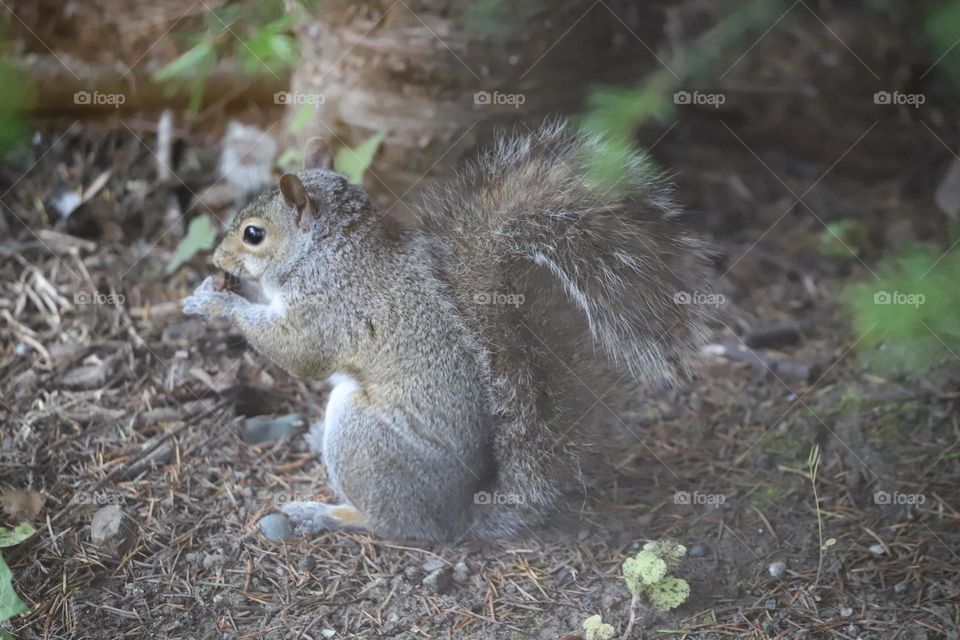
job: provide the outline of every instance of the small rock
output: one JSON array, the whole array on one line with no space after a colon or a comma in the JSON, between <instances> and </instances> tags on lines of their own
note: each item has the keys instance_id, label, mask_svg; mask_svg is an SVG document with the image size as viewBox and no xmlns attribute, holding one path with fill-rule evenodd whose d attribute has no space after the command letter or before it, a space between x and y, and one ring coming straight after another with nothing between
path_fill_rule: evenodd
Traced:
<instances>
[{"instance_id":1,"label":"small rock","mask_svg":"<svg viewBox=\"0 0 960 640\"><path fill-rule=\"evenodd\" d=\"M768 609L776 609L778 604L778 602L776 598L770 598L765 601L764 606Z\"/></svg>"},{"instance_id":2,"label":"small rock","mask_svg":"<svg viewBox=\"0 0 960 640\"><path fill-rule=\"evenodd\" d=\"M469 569L465 562L458 562L453 569L453 580L459 583L463 583L467 581L469 577Z\"/></svg>"},{"instance_id":3,"label":"small rock","mask_svg":"<svg viewBox=\"0 0 960 640\"><path fill-rule=\"evenodd\" d=\"M110 371L109 362L101 362L97 364L79 366L72 369L65 373L61 379L62 385L69 388L90 389L102 387L106 382Z\"/></svg>"},{"instance_id":4,"label":"small rock","mask_svg":"<svg viewBox=\"0 0 960 640\"><path fill-rule=\"evenodd\" d=\"M261 444L274 441L291 433L296 429L305 425L304 419L298 414L289 414L281 416L257 416L246 419L241 428L241 437L247 444Z\"/></svg>"},{"instance_id":5,"label":"small rock","mask_svg":"<svg viewBox=\"0 0 960 640\"><path fill-rule=\"evenodd\" d=\"M447 565L428 574L423 581L423 586L430 591L437 594L441 594L446 593L450 589L452 581L453 569Z\"/></svg>"},{"instance_id":6,"label":"small rock","mask_svg":"<svg viewBox=\"0 0 960 640\"><path fill-rule=\"evenodd\" d=\"M127 537L128 527L125 521L125 515L120 505L109 505L99 509L94 515L90 527L91 540L98 546L110 551L116 551L123 547Z\"/></svg>"},{"instance_id":7,"label":"small rock","mask_svg":"<svg viewBox=\"0 0 960 640\"><path fill-rule=\"evenodd\" d=\"M699 543L695 543L697 544L692 545L688 551L688 556L693 558L702 557L706 556L708 552L708 548L704 545Z\"/></svg>"},{"instance_id":8,"label":"small rock","mask_svg":"<svg viewBox=\"0 0 960 640\"><path fill-rule=\"evenodd\" d=\"M294 533L287 517L282 514L268 514L259 520L259 526L262 534L268 539L272 541L283 541L294 537Z\"/></svg>"},{"instance_id":9,"label":"small rock","mask_svg":"<svg viewBox=\"0 0 960 640\"><path fill-rule=\"evenodd\" d=\"M869 552L875 555L884 555L886 552L885 548L879 544L874 544L869 547Z\"/></svg>"},{"instance_id":10,"label":"small rock","mask_svg":"<svg viewBox=\"0 0 960 640\"><path fill-rule=\"evenodd\" d=\"M574 576L572 572L564 568L557 573L554 578L554 582L556 587L562 587L574 580Z\"/></svg>"},{"instance_id":11,"label":"small rock","mask_svg":"<svg viewBox=\"0 0 960 640\"><path fill-rule=\"evenodd\" d=\"M848 617L853 614L853 609L848 607L844 607L840 609L840 611L841 616Z\"/></svg>"},{"instance_id":12,"label":"small rock","mask_svg":"<svg viewBox=\"0 0 960 640\"><path fill-rule=\"evenodd\" d=\"M785 572L786 568L786 564L782 561L777 561L769 564L768 570L771 576L776 577L781 577Z\"/></svg>"},{"instance_id":13,"label":"small rock","mask_svg":"<svg viewBox=\"0 0 960 640\"><path fill-rule=\"evenodd\" d=\"M321 630L321 635L325 638L332 638L336 635L336 631L333 629L329 628L325 628Z\"/></svg>"}]
</instances>

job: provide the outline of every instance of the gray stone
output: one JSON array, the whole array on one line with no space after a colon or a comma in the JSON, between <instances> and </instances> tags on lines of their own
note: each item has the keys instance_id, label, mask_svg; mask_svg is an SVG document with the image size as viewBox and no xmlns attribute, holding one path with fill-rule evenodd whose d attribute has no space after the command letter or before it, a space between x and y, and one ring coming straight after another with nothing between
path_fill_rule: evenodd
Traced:
<instances>
[{"instance_id":1,"label":"gray stone","mask_svg":"<svg viewBox=\"0 0 960 640\"><path fill-rule=\"evenodd\" d=\"M282 541L290 539L294 537L294 532L287 517L282 514L268 514L259 521L259 526L262 534L268 539L272 541Z\"/></svg>"},{"instance_id":2,"label":"gray stone","mask_svg":"<svg viewBox=\"0 0 960 640\"><path fill-rule=\"evenodd\" d=\"M768 570L771 576L776 577L781 577L785 572L786 568L786 564L782 561L777 561L769 564Z\"/></svg>"},{"instance_id":3,"label":"gray stone","mask_svg":"<svg viewBox=\"0 0 960 640\"><path fill-rule=\"evenodd\" d=\"M298 414L289 414L280 416L259 416L248 418L241 427L241 436L244 442L251 444L261 444L277 440L291 433L296 429L306 425L303 417Z\"/></svg>"},{"instance_id":4,"label":"gray stone","mask_svg":"<svg viewBox=\"0 0 960 640\"><path fill-rule=\"evenodd\" d=\"M465 562L458 562L453 569L453 580L459 583L463 583L467 581L469 577L469 569Z\"/></svg>"},{"instance_id":5,"label":"gray stone","mask_svg":"<svg viewBox=\"0 0 960 640\"><path fill-rule=\"evenodd\" d=\"M696 543L689 548L688 555L689 557L694 558L702 557L706 556L708 552L708 548L704 545L699 543Z\"/></svg>"},{"instance_id":6,"label":"gray stone","mask_svg":"<svg viewBox=\"0 0 960 640\"><path fill-rule=\"evenodd\" d=\"M869 552L875 555L884 555L886 552L883 546L879 544L874 544L869 547Z\"/></svg>"},{"instance_id":7,"label":"gray stone","mask_svg":"<svg viewBox=\"0 0 960 640\"><path fill-rule=\"evenodd\" d=\"M123 546L127 536L128 528L122 508L118 505L108 505L98 510L93 517L90 527L91 540L98 546L111 551L116 550Z\"/></svg>"}]
</instances>

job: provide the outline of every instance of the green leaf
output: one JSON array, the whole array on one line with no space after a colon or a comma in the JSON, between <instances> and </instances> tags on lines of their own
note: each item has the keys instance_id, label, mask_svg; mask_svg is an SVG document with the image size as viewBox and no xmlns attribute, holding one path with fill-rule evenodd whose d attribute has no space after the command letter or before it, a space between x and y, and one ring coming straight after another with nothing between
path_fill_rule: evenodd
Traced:
<instances>
[{"instance_id":1,"label":"green leaf","mask_svg":"<svg viewBox=\"0 0 960 640\"><path fill-rule=\"evenodd\" d=\"M316 118L317 110L315 106L307 103L303 103L298 105L290 122L289 128L292 133L299 133L305 128L307 124Z\"/></svg>"},{"instance_id":2,"label":"green leaf","mask_svg":"<svg viewBox=\"0 0 960 640\"><path fill-rule=\"evenodd\" d=\"M217 232L208 214L203 214L196 217L190 222L186 235L179 243L165 269L166 274L172 273L183 264L192 258L198 253L213 248Z\"/></svg>"},{"instance_id":3,"label":"green leaf","mask_svg":"<svg viewBox=\"0 0 960 640\"><path fill-rule=\"evenodd\" d=\"M690 589L689 585L685 580L669 576L659 581L650 587L649 596L651 604L659 611L667 611L675 608L687 600L690 594Z\"/></svg>"},{"instance_id":4,"label":"green leaf","mask_svg":"<svg viewBox=\"0 0 960 640\"><path fill-rule=\"evenodd\" d=\"M854 257L861 254L867 247L869 241L866 227L857 219L848 218L828 223L820 236L819 243L821 253L828 256L845 258Z\"/></svg>"},{"instance_id":5,"label":"green leaf","mask_svg":"<svg viewBox=\"0 0 960 640\"><path fill-rule=\"evenodd\" d=\"M158 82L182 82L195 77L199 69L203 69L211 60L216 61L216 51L212 39L205 39L153 73L153 79Z\"/></svg>"},{"instance_id":6,"label":"green leaf","mask_svg":"<svg viewBox=\"0 0 960 640\"><path fill-rule=\"evenodd\" d=\"M27 522L22 522L14 529L10 531L0 526L0 548L13 546L27 539L35 533L35 529Z\"/></svg>"},{"instance_id":7,"label":"green leaf","mask_svg":"<svg viewBox=\"0 0 960 640\"><path fill-rule=\"evenodd\" d=\"M374 156L387 133L382 130L353 149L345 148L338 150L334 162L334 167L336 171L345 175L351 184L361 184L364 174L369 167Z\"/></svg>"},{"instance_id":8,"label":"green leaf","mask_svg":"<svg viewBox=\"0 0 960 640\"><path fill-rule=\"evenodd\" d=\"M27 606L19 597L13 589L12 580L12 573L6 563L1 553L0 556L0 623L28 610Z\"/></svg>"}]
</instances>

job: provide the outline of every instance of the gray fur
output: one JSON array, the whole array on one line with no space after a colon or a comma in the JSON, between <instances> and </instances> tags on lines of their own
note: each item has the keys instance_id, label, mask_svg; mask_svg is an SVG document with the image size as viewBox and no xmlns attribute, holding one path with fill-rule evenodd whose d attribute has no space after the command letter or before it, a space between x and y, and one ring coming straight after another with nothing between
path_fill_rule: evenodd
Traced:
<instances>
[{"instance_id":1,"label":"gray fur","mask_svg":"<svg viewBox=\"0 0 960 640\"><path fill-rule=\"evenodd\" d=\"M366 525L380 536L447 540L463 536L509 536L543 519L556 504L564 486L577 477L576 447L581 431L599 418L589 409L612 382L628 371L628 387L639 381L671 383L685 376L707 330L702 306L676 304L674 294L702 290L705 248L677 228L676 208L642 156L631 158L626 188L603 190L589 178L589 159L598 142L569 134L562 125L549 125L533 136L505 138L449 187L426 198L418 230L404 232L379 217L364 193L333 172L312 169L298 174L312 199L313 225L299 230L296 212L273 190L242 211L214 258L219 266L241 277L255 277L266 291L281 292L282 304L259 303L203 285L185 303L184 312L229 318L255 348L297 376L322 379L338 373L356 381L359 388L329 410L324 427L311 435L311 447L320 446L335 492L366 517ZM279 236L266 255L251 256L237 238L249 218L266 218ZM290 515L299 531L315 532L336 524L322 507L297 506ZM514 297L512 303L499 304L496 295Z\"/></svg>"}]
</instances>

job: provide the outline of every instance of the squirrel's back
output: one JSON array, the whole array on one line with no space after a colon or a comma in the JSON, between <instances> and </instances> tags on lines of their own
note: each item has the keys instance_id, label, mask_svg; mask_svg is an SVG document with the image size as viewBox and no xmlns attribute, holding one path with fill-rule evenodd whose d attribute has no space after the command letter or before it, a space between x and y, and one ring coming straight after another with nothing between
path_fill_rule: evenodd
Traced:
<instances>
[{"instance_id":1,"label":"squirrel's back","mask_svg":"<svg viewBox=\"0 0 960 640\"><path fill-rule=\"evenodd\" d=\"M487 356L489 406L498 420L494 446L498 464L497 487L510 507L480 521L477 532L495 535L512 532L518 525L557 501L565 477L576 473L576 447L586 413L603 402L610 385L643 383L670 384L687 377L697 353L707 336L708 307L690 303L705 289L708 251L703 243L686 233L676 219L679 212L663 179L642 153L626 156L621 175L612 181L602 170L604 147L599 139L575 133L560 122L526 135L504 136L451 184L428 194L419 213L421 227L435 242L440 277L471 330L479 337Z\"/></svg>"}]
</instances>

